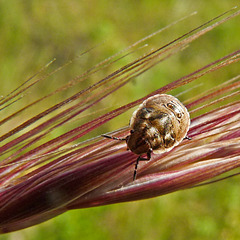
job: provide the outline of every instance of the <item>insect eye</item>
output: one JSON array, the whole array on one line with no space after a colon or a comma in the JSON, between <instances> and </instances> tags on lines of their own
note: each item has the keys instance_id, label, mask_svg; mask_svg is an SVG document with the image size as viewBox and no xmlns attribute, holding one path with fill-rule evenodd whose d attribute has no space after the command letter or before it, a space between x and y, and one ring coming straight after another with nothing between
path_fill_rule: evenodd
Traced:
<instances>
[{"instance_id":1,"label":"insect eye","mask_svg":"<svg viewBox=\"0 0 240 240\"><path fill-rule=\"evenodd\" d=\"M173 111L177 117L177 118L181 118L182 116L182 114L178 107L176 106L172 103L167 103L167 107L171 109Z\"/></svg>"}]
</instances>

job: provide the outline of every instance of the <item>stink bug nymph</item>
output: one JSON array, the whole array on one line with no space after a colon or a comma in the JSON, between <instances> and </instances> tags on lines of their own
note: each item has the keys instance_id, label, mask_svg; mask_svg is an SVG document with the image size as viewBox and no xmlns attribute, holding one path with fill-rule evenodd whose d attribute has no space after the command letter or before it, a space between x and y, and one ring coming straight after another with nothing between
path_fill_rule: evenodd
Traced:
<instances>
[{"instance_id":1,"label":"stink bug nymph","mask_svg":"<svg viewBox=\"0 0 240 240\"><path fill-rule=\"evenodd\" d=\"M177 145L184 139L188 139L187 134L190 123L190 116L186 107L176 98L170 95L164 94L157 94L145 100L133 114L130 120L130 134L125 138L118 138L106 135L101 135L104 137L119 140L125 140L127 144L128 149L139 156L136 161L133 179L134 181L136 179L137 169L139 161L151 159L151 153L159 154L170 150ZM145 158L140 155L147 154Z\"/></svg>"}]
</instances>

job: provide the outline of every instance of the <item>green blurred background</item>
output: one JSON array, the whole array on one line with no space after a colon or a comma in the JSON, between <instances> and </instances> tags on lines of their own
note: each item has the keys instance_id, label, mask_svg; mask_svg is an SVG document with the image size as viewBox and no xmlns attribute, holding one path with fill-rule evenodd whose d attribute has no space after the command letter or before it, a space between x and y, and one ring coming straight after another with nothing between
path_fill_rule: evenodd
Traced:
<instances>
[{"instance_id":1,"label":"green blurred background","mask_svg":"<svg viewBox=\"0 0 240 240\"><path fill-rule=\"evenodd\" d=\"M75 76L80 74L105 58L123 49L149 34L197 10L197 15L184 22L173 27L150 41L151 47L158 47L236 5L240 2L231 0L225 1L214 0L208 1L175 0L109 1L80 1L74 0L32 1L0 0L0 63L1 95L5 95L55 57L57 62L50 66L50 70L62 65L88 49L98 46L52 78L52 81L38 85L31 95L37 98L63 84ZM240 194L237 177L219 183L195 189L187 190L148 200L88 209L71 211L42 224L20 231L0 236L0 239L10 240L47 239L100 239L136 239L141 240L162 239L240 239ZM238 49L240 40L239 17L217 28L192 44L190 48L152 69L111 96L111 107L114 108L146 95L171 81L195 70L206 64ZM206 89L239 74L239 65L235 65L221 71L207 76L202 89ZM110 131L129 124L125 116L121 116L107 126L103 126L99 131ZM137 53L117 63L119 67L138 57ZM111 67L102 71L97 77L101 78L111 71ZM83 88L97 80L93 78L83 84ZM109 101L105 101L99 106L103 108L109 107ZM184 89L184 87L173 92L176 94ZM51 101L59 101L60 97ZM29 100L27 95L25 101Z\"/></svg>"}]
</instances>

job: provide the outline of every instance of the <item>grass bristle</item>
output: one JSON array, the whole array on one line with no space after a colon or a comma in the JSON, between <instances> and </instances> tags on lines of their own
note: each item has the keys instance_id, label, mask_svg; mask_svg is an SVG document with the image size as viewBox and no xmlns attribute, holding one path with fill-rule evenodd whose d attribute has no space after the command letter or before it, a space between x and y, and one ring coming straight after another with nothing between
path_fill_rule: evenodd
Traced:
<instances>
[{"instance_id":1,"label":"grass bristle","mask_svg":"<svg viewBox=\"0 0 240 240\"><path fill-rule=\"evenodd\" d=\"M192 117L190 129L188 135L192 140L186 140L169 152L158 155L153 155L151 161L140 163L136 182L132 181L134 166L136 159L136 155L126 149L126 143L122 141L116 141L99 136L85 141L81 141L82 137L139 104L150 96L159 93L165 93L192 82L206 75L222 69L239 61L240 50L235 51L213 62L209 63L193 72L137 100L106 113L50 139L48 137L55 130L82 116L87 111L129 82L149 69L185 49L190 43L209 31L228 20L239 15L239 11L233 9L194 29L165 45L156 49L150 50L137 59L71 96L27 119L3 133L0 137L1 144L0 149L1 158L0 167L0 232L4 233L17 230L37 224L71 209L90 207L149 198L184 189L193 187L231 170L236 169L240 164L240 126L239 75L227 80L222 84L205 92L201 92L193 98L187 99L185 103ZM131 53L140 49L145 40L159 34L161 30L137 42L126 49L101 62L61 87L41 98L32 100L28 105L9 113L0 122L3 127L21 114L58 93L62 92L93 75L97 75L99 71ZM22 85L0 101L2 110L11 109L28 91L34 85L63 68L61 67L49 74L44 74L45 68L41 69L39 73L28 80ZM108 134L118 137L125 137L130 133L127 126Z\"/></svg>"}]
</instances>

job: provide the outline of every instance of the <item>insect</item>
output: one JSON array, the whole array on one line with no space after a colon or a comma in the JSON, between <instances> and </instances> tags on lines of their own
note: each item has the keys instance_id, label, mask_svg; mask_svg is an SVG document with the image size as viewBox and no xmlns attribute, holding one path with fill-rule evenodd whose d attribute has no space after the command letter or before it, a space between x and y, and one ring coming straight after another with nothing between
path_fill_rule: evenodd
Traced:
<instances>
[{"instance_id":1,"label":"insect","mask_svg":"<svg viewBox=\"0 0 240 240\"><path fill-rule=\"evenodd\" d=\"M125 138L119 138L106 135L101 135L104 137L116 140L122 140L126 141L128 149L139 156L136 161L133 178L134 181L136 178L139 161L147 161L151 159L151 153L158 154L169 151L180 143L184 139L191 139L187 135L190 123L190 116L186 107L176 98L170 95L164 94L157 94L145 100L133 114L130 120L130 134ZM146 153L146 158L141 156Z\"/></svg>"}]
</instances>

